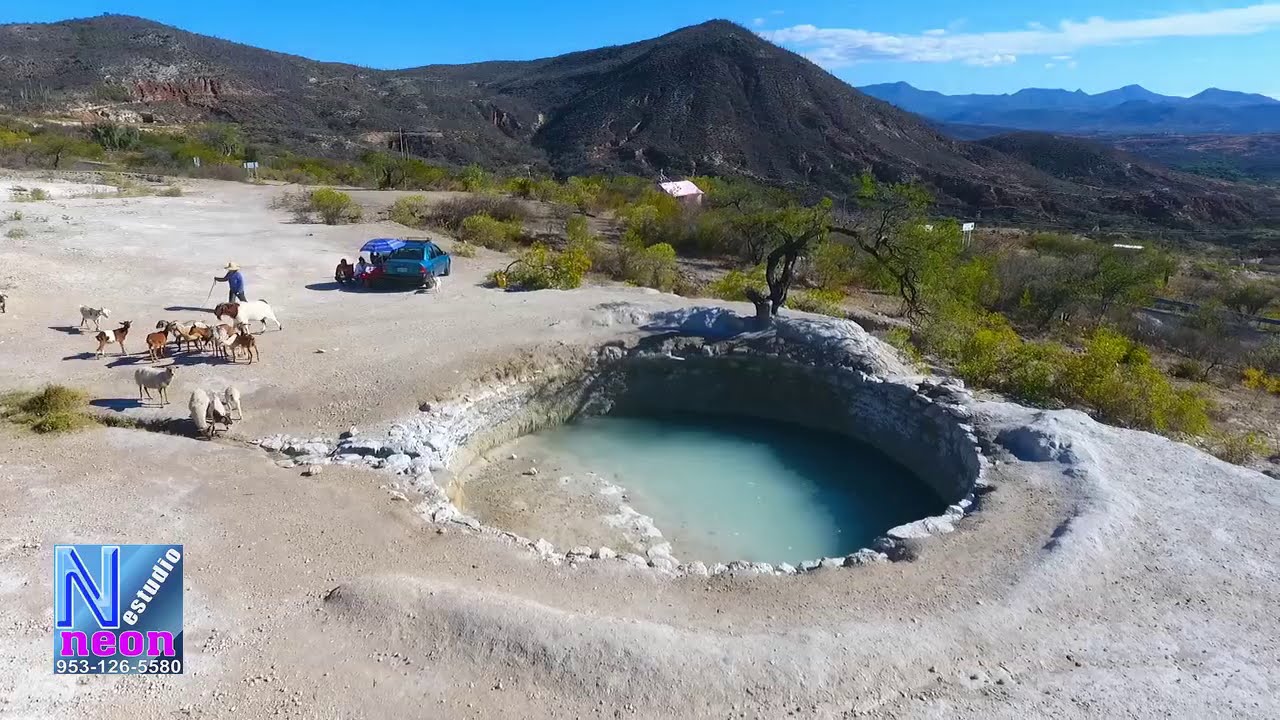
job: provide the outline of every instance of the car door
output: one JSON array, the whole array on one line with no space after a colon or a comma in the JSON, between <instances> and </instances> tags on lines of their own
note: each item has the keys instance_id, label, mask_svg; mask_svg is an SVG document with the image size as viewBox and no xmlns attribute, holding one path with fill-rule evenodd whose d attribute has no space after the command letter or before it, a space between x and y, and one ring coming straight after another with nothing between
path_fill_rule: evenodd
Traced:
<instances>
[{"instance_id":1,"label":"car door","mask_svg":"<svg viewBox=\"0 0 1280 720\"><path fill-rule=\"evenodd\" d=\"M429 272L433 275L441 275L444 269L444 252L433 243L426 246L426 261Z\"/></svg>"}]
</instances>

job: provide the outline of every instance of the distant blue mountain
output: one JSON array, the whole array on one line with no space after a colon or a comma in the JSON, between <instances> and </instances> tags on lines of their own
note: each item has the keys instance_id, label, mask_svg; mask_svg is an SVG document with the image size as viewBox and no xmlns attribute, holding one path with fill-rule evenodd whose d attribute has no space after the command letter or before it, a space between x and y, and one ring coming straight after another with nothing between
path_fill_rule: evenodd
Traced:
<instances>
[{"instance_id":1,"label":"distant blue mountain","mask_svg":"<svg viewBox=\"0 0 1280 720\"><path fill-rule=\"evenodd\" d=\"M1202 134L1251 134L1280 132L1280 101L1266 96L1211 88L1190 98L1161 95L1135 85L1093 95L1080 91L1030 88L1010 94L947 95L915 88L906 82L861 86L862 92L943 124L1003 128L1074 134L1136 134L1159 133Z\"/></svg>"}]
</instances>

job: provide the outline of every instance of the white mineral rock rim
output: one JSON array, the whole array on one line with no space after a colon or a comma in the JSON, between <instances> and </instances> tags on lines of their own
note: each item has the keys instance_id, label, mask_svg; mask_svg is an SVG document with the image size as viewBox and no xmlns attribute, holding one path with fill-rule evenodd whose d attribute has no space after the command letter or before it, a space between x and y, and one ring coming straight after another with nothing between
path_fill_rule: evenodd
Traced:
<instances>
[{"instance_id":1,"label":"white mineral rock rim","mask_svg":"<svg viewBox=\"0 0 1280 720\"><path fill-rule=\"evenodd\" d=\"M407 477L424 499L415 509L429 522L458 524L527 547L551 563L617 560L669 574L788 574L825 567L853 566L887 561L900 542L951 532L974 504L974 489L984 486L987 467L973 424L975 400L959 380L914 375L893 350L850 321L778 317L769 332L748 332L748 320L722 308L693 308L651 314L622 303L599 307L602 324L633 324L652 334L662 347L626 349L613 343L585 356L580 366L550 365L515 378L489 384L451 401L424 405L419 413L391 426L378 437L362 437L348 430L336 443L322 438L300 439L277 435L259 439L260 447L289 456L281 465L358 464ZM562 421L597 402L603 410L622 398L611 396L608 382L624 375L630 384L679 382L685 375L694 388L711 392L734 372L767 373L768 386L791 382L798 393L806 390L842 399L841 412L822 420L833 430L860 438L892 456L952 502L944 513L890 529L870 547L841 558L820 558L792 565L738 562L708 566L700 562L680 564L665 541L649 548L646 556L580 547L562 553L544 539L533 540L483 524L459 511L432 474L444 469L461 470L480 453L509 439ZM652 520L623 503L608 521L619 526L634 525L652 539L662 539ZM638 392L634 395L669 398L679 396L692 405L724 407L725 398L710 399L695 392ZM1036 447L1038 434L1026 427L1026 437L1013 434L1011 442ZM698 382L697 373L715 373L719 382Z\"/></svg>"}]
</instances>

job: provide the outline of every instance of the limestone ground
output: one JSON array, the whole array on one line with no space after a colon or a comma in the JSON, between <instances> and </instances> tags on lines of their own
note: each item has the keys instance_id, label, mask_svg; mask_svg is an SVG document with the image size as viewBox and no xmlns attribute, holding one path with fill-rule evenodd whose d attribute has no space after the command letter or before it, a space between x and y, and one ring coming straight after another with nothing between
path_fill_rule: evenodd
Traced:
<instances>
[{"instance_id":1,"label":"limestone ground","mask_svg":"<svg viewBox=\"0 0 1280 720\"><path fill-rule=\"evenodd\" d=\"M998 403L975 403L976 426L1002 461L993 474L995 489L955 534L923 543L916 561L782 577L664 578L622 565L549 566L522 550L456 529L439 534L386 491L390 476L332 466L313 478L278 467L256 448L136 431L102 429L53 439L0 429L0 645L0 715L15 717L785 717L1276 717L1280 576L1274 561L1280 493L1274 481L1150 434L1105 428L1074 412L1037 413ZM238 435L326 433L386 421L532 351L600 341L632 331L591 308L608 301L669 308L685 301L623 288L507 295L476 286L500 255L461 262L439 295L345 293L330 284L332 266L370 236L401 232L396 226L298 226L267 207L273 188L194 182L184 198L70 199L21 204L27 237L0 243L0 284L11 299L0 321L0 386L26 389L52 380L86 388L106 411L141 417L181 417L189 388L232 381L244 389L247 418ZM52 677L50 670L50 556L55 542L184 542L185 546L187 675L167 678ZM261 335L262 363L232 365L182 357L171 408L137 407L131 378L144 333L158 320L200 318L211 276L230 259L246 267L250 296L270 299L286 329ZM78 304L107 305L114 320L133 319L132 358L86 359L93 343L75 330ZM1027 426L1070 450L1048 461L1018 460L995 442L1002 429Z\"/></svg>"}]
</instances>

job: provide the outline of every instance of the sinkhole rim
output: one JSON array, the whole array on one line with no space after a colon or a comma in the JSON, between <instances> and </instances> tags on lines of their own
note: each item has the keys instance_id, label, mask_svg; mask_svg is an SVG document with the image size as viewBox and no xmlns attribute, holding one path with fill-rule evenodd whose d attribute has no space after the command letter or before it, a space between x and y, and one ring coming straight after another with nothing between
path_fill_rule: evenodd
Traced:
<instances>
[{"instance_id":1,"label":"sinkhole rim","mask_svg":"<svg viewBox=\"0 0 1280 720\"><path fill-rule=\"evenodd\" d=\"M821 567L864 565L914 557L908 544L952 532L965 515L976 509L976 491L986 486L987 462L972 424L971 395L956 379L904 374L894 352L851 322L779 319L773 332L710 339L678 332L608 343L593 349L570 348L537 364L528 360L494 373L453 399L423 404L418 414L390 426L383 441L345 435L332 447L321 439L297 440L278 435L258 441L262 448L294 456L281 464L360 464L409 476L408 485L423 495L415 509L430 523L460 526L525 547L553 564L619 559L669 575L711 575L723 573L792 574ZM735 411L726 413L833 431L862 441L904 466L948 504L945 514L921 518L886 531L869 546L843 557L818 558L793 565L738 561L708 566L702 561L681 562L668 553L606 553L582 545L562 551L544 539L532 540L502 528L483 524L454 507L437 476L460 477L481 454L506 442L585 414L605 414L637 397L658 398ZM663 392L619 392L619 382L638 388L657 383ZM685 382L681 392L672 392L672 380ZM711 373L719 383L699 382ZM705 392L720 392L713 404Z\"/></svg>"},{"instance_id":2,"label":"sinkhole rim","mask_svg":"<svg viewBox=\"0 0 1280 720\"><path fill-rule=\"evenodd\" d=\"M783 373L810 383L810 390L826 398L827 418L797 422L773 404L755 402L753 412L740 407L722 414L761 418L850 437L887 456L931 488L947 507L945 514L923 517L890 529L868 546L841 558L818 558L798 563L799 570L831 565L858 565L903 558L903 541L917 541L951 532L959 521L975 507L975 491L984 484L986 463L965 403L971 397L959 381L931 377L878 375L862 370L837 355L821 361L808 354L798 356L788 344L759 338L713 342L687 336L669 336L630 346L615 341L589 353L580 367L563 366L512 382L488 398L471 400L470 411L490 422L465 438L449 466L451 476L464 476L470 464L483 453L516 438L565 423L583 414L611 414L622 399L663 398L659 412L683 411L705 416L706 396L671 390L672 378L688 379L699 371L714 373L724 394L724 380L741 372ZM547 560L584 561L583 545L561 553L546 540L532 541L496 526L491 529L535 550ZM707 563L668 561L661 555L642 558L649 567L698 574ZM661 381L664 393L635 391L634 370L646 370ZM715 564L708 572L750 569L765 573L768 563L737 561ZM619 378L632 381L626 394L616 391ZM670 400L679 398L687 407L672 407ZM786 575L797 568L779 563ZM792 406L811 409L805 401ZM766 415L758 412L761 407L772 408ZM831 411L843 407L844 416Z\"/></svg>"}]
</instances>

